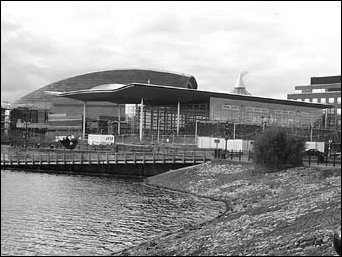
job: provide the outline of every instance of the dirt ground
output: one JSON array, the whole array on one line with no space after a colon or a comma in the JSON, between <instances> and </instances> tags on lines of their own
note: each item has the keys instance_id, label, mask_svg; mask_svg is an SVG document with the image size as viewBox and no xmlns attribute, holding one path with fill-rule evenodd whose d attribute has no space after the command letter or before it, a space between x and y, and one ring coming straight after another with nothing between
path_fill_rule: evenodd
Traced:
<instances>
[{"instance_id":1,"label":"dirt ground","mask_svg":"<svg viewBox=\"0 0 342 257\"><path fill-rule=\"evenodd\" d=\"M313 167L304 167L294 168L275 173L261 174L255 174L251 165L220 163L208 163L161 174L147 179L146 184L163 187L190 193L195 195L225 201L227 210L212 221L187 227L181 230L159 236L153 239L115 254L123 256L149 256L178 255L202 256L206 255L213 256L223 255L228 256L244 256L259 255L282 256L337 256L333 248L333 233L341 221L341 168Z\"/></svg>"}]
</instances>

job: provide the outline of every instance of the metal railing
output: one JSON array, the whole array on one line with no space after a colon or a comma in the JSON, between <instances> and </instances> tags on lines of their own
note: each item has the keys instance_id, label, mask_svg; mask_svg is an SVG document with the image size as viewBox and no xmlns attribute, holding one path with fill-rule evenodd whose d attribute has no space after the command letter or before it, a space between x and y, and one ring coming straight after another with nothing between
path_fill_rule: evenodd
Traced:
<instances>
[{"instance_id":1,"label":"metal railing","mask_svg":"<svg viewBox=\"0 0 342 257\"><path fill-rule=\"evenodd\" d=\"M57 152L39 153L14 153L10 154L2 153L1 158L1 165L4 166L43 165L72 165L77 164L81 165L86 164L143 164L168 163L197 164L212 160L212 152L207 151L189 152L175 152L171 153L157 152L127 152L111 153L107 152L103 153L97 152L65 152L63 153L55 151Z\"/></svg>"}]
</instances>

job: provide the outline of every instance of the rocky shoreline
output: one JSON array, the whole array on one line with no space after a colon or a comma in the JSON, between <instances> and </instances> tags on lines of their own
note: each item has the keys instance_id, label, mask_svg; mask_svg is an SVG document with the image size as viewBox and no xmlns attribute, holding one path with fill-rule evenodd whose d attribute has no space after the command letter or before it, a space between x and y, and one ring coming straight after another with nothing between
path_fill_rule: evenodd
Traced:
<instances>
[{"instance_id":1,"label":"rocky shoreline","mask_svg":"<svg viewBox=\"0 0 342 257\"><path fill-rule=\"evenodd\" d=\"M197 256L210 255L240 256L261 255L286 256L331 256L336 254L332 246L333 242L332 237L334 229L341 223L341 168L323 167L304 167L294 168L275 173L255 174L251 165L224 163L226 162L214 162L181 169L164 173L147 179L146 183L150 185L193 194L199 196L221 201L226 204L226 211L222 213L214 220L182 229L174 232L158 236L153 239L115 254L123 256L132 256L193 255Z\"/></svg>"}]
</instances>

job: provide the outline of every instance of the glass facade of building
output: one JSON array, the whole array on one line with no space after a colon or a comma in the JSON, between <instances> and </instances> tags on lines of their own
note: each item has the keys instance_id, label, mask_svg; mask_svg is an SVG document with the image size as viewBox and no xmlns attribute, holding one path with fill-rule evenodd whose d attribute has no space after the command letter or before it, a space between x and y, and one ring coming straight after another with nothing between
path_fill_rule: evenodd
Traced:
<instances>
[{"instance_id":1,"label":"glass facade of building","mask_svg":"<svg viewBox=\"0 0 342 257\"><path fill-rule=\"evenodd\" d=\"M235 100L229 99L211 98L210 102L211 116L210 115L211 120L226 121L234 123L260 125L264 122L266 122L271 125L284 126L288 127L297 126L297 127L314 125L317 126L322 126L324 119L321 109L297 106L293 105L273 104L261 102Z\"/></svg>"}]
</instances>

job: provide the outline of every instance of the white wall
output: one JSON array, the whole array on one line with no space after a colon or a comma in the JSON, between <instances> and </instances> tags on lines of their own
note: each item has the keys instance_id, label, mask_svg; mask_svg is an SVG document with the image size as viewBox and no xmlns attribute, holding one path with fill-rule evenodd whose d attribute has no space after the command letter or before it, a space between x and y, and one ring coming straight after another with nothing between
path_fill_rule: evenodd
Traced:
<instances>
[{"instance_id":1,"label":"white wall","mask_svg":"<svg viewBox=\"0 0 342 257\"><path fill-rule=\"evenodd\" d=\"M216 148L225 150L226 142L224 138L208 137L198 137L197 144L198 148L215 149L217 149ZM232 151L245 151L252 150L253 146L253 141L249 140L245 140L239 139L233 140L229 139L231 140L227 140L227 150ZM215 143L215 139L219 139L220 142L217 144Z\"/></svg>"}]
</instances>

